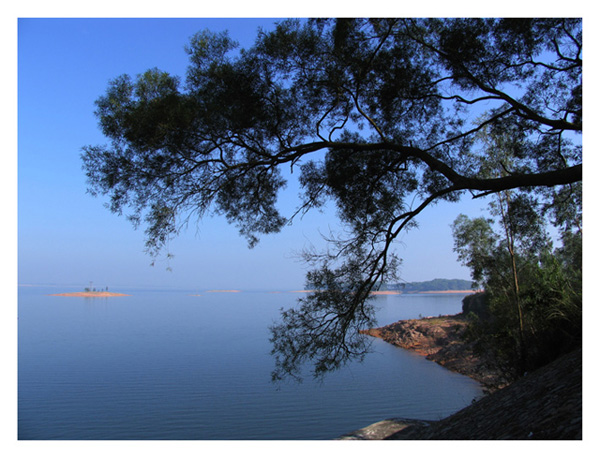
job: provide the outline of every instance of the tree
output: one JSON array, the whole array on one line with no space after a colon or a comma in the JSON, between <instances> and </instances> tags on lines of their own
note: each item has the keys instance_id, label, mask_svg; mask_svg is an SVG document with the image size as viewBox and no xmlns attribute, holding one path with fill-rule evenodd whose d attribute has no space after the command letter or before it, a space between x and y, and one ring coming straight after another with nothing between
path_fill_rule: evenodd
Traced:
<instances>
[{"instance_id":1,"label":"tree","mask_svg":"<svg viewBox=\"0 0 600 458\"><path fill-rule=\"evenodd\" d=\"M491 215L497 217L502 235L497 236L491 227L492 219L479 218L470 221L463 214L454 222L455 251L459 253L459 260L471 267L474 278L485 283L488 292L504 297L514 308L518 326L518 339L517 352L519 356L519 367L526 367L528 348L526 341L525 319L522 301L520 273L522 263L529 262L550 250L550 239L545 230L546 222L543 218L539 203L535 197L517 190L504 190L495 194L489 205ZM479 158L480 164L478 173L485 176L506 176L514 166L519 153L520 142L515 142L515 133L508 128L486 127L478 133L485 148L487 154Z\"/></svg>"},{"instance_id":2,"label":"tree","mask_svg":"<svg viewBox=\"0 0 600 458\"><path fill-rule=\"evenodd\" d=\"M581 277L582 270L581 255L582 230L580 225L572 224L570 232L564 227L561 234L562 246L554 250L546 228L548 222L545 217L551 211L524 192L502 191L489 203L490 213L498 219L480 217L471 219L461 214L453 224L456 251L460 261L471 269L472 275L485 289L488 306L485 317L472 317L468 335L483 353L494 355L496 364L509 380L549 362L564 352L581 345L582 317ZM563 202L557 206L575 207L572 202ZM580 200L579 190L574 190L575 201ZM553 213L566 213L553 206ZM580 206L576 219L582 218Z\"/></svg>"},{"instance_id":3,"label":"tree","mask_svg":"<svg viewBox=\"0 0 600 458\"><path fill-rule=\"evenodd\" d=\"M477 351L493 357L494 363L504 374L507 379L514 379L551 361L562 354L581 345L582 326L581 267L581 233L572 233L567 242L553 251L550 243L530 245L523 239L525 233L505 228L506 220L500 219L494 231L494 220L481 217L471 219L461 214L454 222L455 249L461 261L471 268L474 277L478 278L485 291L483 298L486 303L484 316L471 316L468 332L465 338L475 342ZM539 228L541 221L531 222Z\"/></svg>"},{"instance_id":4,"label":"tree","mask_svg":"<svg viewBox=\"0 0 600 458\"><path fill-rule=\"evenodd\" d=\"M571 348L580 342L581 328L581 189L579 183L562 190L564 197L551 199L551 203L542 204L541 197L548 193L534 194L530 189L518 190L510 189L495 193L489 204L490 214L497 220L481 217L470 219L461 214L454 222L453 231L455 242L454 248L463 264L471 268L473 278L484 287L492 319L478 320L471 324L471 334L487 354L496 354L496 362L510 379L548 362L560 352L557 348L563 346ZM478 134L487 154L479 157L478 174L484 176L505 176L518 163L521 145L517 134L507 126L497 125L483 128ZM553 253L551 239L546 229L551 224L558 228L564 245ZM566 331L560 336L559 327ZM565 262L567 252L570 264Z\"/></svg>"},{"instance_id":5,"label":"tree","mask_svg":"<svg viewBox=\"0 0 600 458\"><path fill-rule=\"evenodd\" d=\"M313 359L315 374L321 374L364 352L366 341L355 332L369 321L369 292L394 278L398 264L392 245L400 232L414 225L416 216L439 200L458 201L466 191L476 197L518 188L550 188L558 190L545 196L548 203L565 187L581 181L582 29L579 19L343 19L335 20L282 21L272 33L260 32L253 48L240 51L226 33L198 32L187 47L190 63L185 82L155 68L135 78L125 75L115 79L97 103L97 117L110 145L84 147L83 162L92 193L110 196L109 208L116 213L126 212L134 225L146 224L147 250L154 256L192 217L214 212L226 216L254 246L260 234L277 232L299 215L332 200L337 206L340 219L348 228L348 236L331 240L331 251L305 254L313 266L306 279L316 290L296 308L283 314L281 323L273 327L273 345L279 358L275 378L298 371L300 362ZM493 128L508 129L520 151L511 170L500 176L480 175L474 169L479 157L487 155L478 133ZM275 199L285 183L281 168L299 172L303 195L295 215L280 215Z\"/></svg>"}]
</instances>

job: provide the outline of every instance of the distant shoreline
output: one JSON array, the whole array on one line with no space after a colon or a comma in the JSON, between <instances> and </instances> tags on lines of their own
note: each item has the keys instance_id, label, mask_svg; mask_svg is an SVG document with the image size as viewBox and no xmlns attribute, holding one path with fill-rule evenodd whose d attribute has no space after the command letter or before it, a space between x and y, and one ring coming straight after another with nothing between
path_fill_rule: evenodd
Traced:
<instances>
[{"instance_id":1,"label":"distant shoreline","mask_svg":"<svg viewBox=\"0 0 600 458\"><path fill-rule=\"evenodd\" d=\"M450 290L428 291L413 291L407 292L395 290L384 290L382 291L372 291L370 295L400 295L423 294L473 294L479 292L475 290ZM82 292L63 293L53 294L48 294L48 296L82 297L108 297L131 296L128 294L118 293L103 291L84 291ZM205 293L239 293L243 291L239 290L235 290L209 290L203 292ZM314 290L295 290L288 292L292 293L314 293ZM195 296L199 296L202 294L192 294Z\"/></svg>"},{"instance_id":2,"label":"distant shoreline","mask_svg":"<svg viewBox=\"0 0 600 458\"><path fill-rule=\"evenodd\" d=\"M407 292L399 290L384 290L380 291L373 291L369 294L374 295L384 295L423 294L474 294L481 291L473 290L442 290L420 291L409 291ZM314 290L295 290L289 292L293 293L312 293L317 292Z\"/></svg>"},{"instance_id":3,"label":"distant shoreline","mask_svg":"<svg viewBox=\"0 0 600 458\"><path fill-rule=\"evenodd\" d=\"M87 291L85 292L62 293L54 294L49 294L49 296L57 296L78 297L106 297L127 296L131 296L127 294L109 292L105 291Z\"/></svg>"},{"instance_id":4,"label":"distant shoreline","mask_svg":"<svg viewBox=\"0 0 600 458\"><path fill-rule=\"evenodd\" d=\"M474 290L440 290L438 291L416 291L413 293L422 294L474 294L482 291ZM405 294L410 294L410 292L409 292Z\"/></svg>"},{"instance_id":5,"label":"distant shoreline","mask_svg":"<svg viewBox=\"0 0 600 458\"><path fill-rule=\"evenodd\" d=\"M472 290L443 290L421 291L410 291L406 292L402 291L390 290L392 291L375 291L370 293L373 295L390 295L413 294L474 294L480 291Z\"/></svg>"}]
</instances>

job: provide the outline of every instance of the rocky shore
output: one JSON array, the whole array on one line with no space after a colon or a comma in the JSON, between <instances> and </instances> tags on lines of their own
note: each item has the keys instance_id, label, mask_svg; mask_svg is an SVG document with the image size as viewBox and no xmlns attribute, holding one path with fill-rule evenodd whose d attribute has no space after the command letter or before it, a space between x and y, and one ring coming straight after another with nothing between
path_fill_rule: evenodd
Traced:
<instances>
[{"instance_id":1,"label":"rocky shore","mask_svg":"<svg viewBox=\"0 0 600 458\"><path fill-rule=\"evenodd\" d=\"M361 331L365 334L380 338L389 343L402 348L414 351L452 371L471 377L483 385L488 392L492 392L506 385L506 381L498 371L494 370L484 357L473 354L473 344L464 342L462 336L467 325L466 319L463 314L425 318L399 321L383 327Z\"/></svg>"},{"instance_id":2,"label":"rocky shore","mask_svg":"<svg viewBox=\"0 0 600 458\"><path fill-rule=\"evenodd\" d=\"M578 349L531 373L510 384L494 369L486 358L474 353L473 344L465 342L462 337L467 325L466 312L483 313L481 295L475 295L463 303L463 314L400 321L378 328L366 330L362 332L402 348L414 351L452 371L471 377L481 383L487 391L486 396L447 418L437 421L426 421L418 419L393 418L384 420L340 437L343 440L489 440L505 439L582 440L582 350Z\"/></svg>"},{"instance_id":3,"label":"rocky shore","mask_svg":"<svg viewBox=\"0 0 600 458\"><path fill-rule=\"evenodd\" d=\"M340 440L540 440L582 440L582 350L578 349L560 358L546 366L485 397L454 414L439 421L426 421L411 419L388 419L342 436Z\"/></svg>"}]
</instances>

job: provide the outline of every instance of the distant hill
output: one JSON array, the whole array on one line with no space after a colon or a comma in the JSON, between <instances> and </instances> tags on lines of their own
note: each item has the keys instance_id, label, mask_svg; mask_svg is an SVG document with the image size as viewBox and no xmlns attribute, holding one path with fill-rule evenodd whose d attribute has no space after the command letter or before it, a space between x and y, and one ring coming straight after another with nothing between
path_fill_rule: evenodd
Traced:
<instances>
[{"instance_id":1,"label":"distant hill","mask_svg":"<svg viewBox=\"0 0 600 458\"><path fill-rule=\"evenodd\" d=\"M468 290L472 290L472 282L468 280L452 279L435 279L430 281L418 282L413 282L389 284L386 289L409 293L413 292L434 291L448 291L452 290L457 291Z\"/></svg>"}]
</instances>

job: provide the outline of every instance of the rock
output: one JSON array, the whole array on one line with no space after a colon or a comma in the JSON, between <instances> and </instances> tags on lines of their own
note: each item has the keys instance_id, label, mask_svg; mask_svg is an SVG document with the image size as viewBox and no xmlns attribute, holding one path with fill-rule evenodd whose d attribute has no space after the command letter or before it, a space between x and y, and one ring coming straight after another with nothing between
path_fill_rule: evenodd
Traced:
<instances>
[{"instance_id":1,"label":"rock","mask_svg":"<svg viewBox=\"0 0 600 458\"><path fill-rule=\"evenodd\" d=\"M341 436L338 440L379 440L387 438L394 434L399 432L408 427L415 426L428 426L431 422L427 421L410 419L401 419L389 419L378 422L363 428Z\"/></svg>"},{"instance_id":2,"label":"rock","mask_svg":"<svg viewBox=\"0 0 600 458\"><path fill-rule=\"evenodd\" d=\"M396 346L417 352L448 369L468 376L478 381L490 392L506 385L506 381L500 372L492 367L488 360L474 353L472 343L465 342L462 337L467 325L467 320L463 314L399 321L383 327L363 331L363 333L382 339Z\"/></svg>"}]
</instances>

